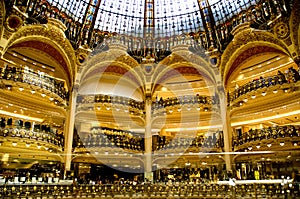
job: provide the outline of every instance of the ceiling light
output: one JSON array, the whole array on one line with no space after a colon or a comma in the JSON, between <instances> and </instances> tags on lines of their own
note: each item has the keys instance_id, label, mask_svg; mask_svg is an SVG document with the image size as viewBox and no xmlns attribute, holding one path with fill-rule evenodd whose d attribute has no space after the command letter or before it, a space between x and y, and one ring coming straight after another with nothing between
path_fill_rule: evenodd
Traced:
<instances>
[{"instance_id":1,"label":"ceiling light","mask_svg":"<svg viewBox=\"0 0 300 199\"><path fill-rule=\"evenodd\" d=\"M196 110L199 111L200 109L200 107L196 107Z\"/></svg>"},{"instance_id":2,"label":"ceiling light","mask_svg":"<svg viewBox=\"0 0 300 199\"><path fill-rule=\"evenodd\" d=\"M26 143L25 145L26 147L30 147L30 143Z\"/></svg>"},{"instance_id":3,"label":"ceiling light","mask_svg":"<svg viewBox=\"0 0 300 199\"><path fill-rule=\"evenodd\" d=\"M12 146L15 146L13 147L17 146L17 142L12 142Z\"/></svg>"},{"instance_id":4,"label":"ceiling light","mask_svg":"<svg viewBox=\"0 0 300 199\"><path fill-rule=\"evenodd\" d=\"M187 110L190 111L192 109L189 107L187 107Z\"/></svg>"},{"instance_id":5,"label":"ceiling light","mask_svg":"<svg viewBox=\"0 0 300 199\"><path fill-rule=\"evenodd\" d=\"M178 108L177 111L180 112L181 112L181 108Z\"/></svg>"},{"instance_id":6,"label":"ceiling light","mask_svg":"<svg viewBox=\"0 0 300 199\"><path fill-rule=\"evenodd\" d=\"M169 113L173 113L173 110L171 109L170 108Z\"/></svg>"},{"instance_id":7,"label":"ceiling light","mask_svg":"<svg viewBox=\"0 0 300 199\"><path fill-rule=\"evenodd\" d=\"M294 142L293 145L296 146L299 144L296 142Z\"/></svg>"},{"instance_id":8,"label":"ceiling light","mask_svg":"<svg viewBox=\"0 0 300 199\"><path fill-rule=\"evenodd\" d=\"M278 91L279 90L273 90L273 92L275 95Z\"/></svg>"},{"instance_id":9,"label":"ceiling light","mask_svg":"<svg viewBox=\"0 0 300 199\"><path fill-rule=\"evenodd\" d=\"M254 95L252 95L251 98L254 99L257 97Z\"/></svg>"},{"instance_id":10,"label":"ceiling light","mask_svg":"<svg viewBox=\"0 0 300 199\"><path fill-rule=\"evenodd\" d=\"M246 98L242 101L247 102L248 102L248 99Z\"/></svg>"},{"instance_id":11,"label":"ceiling light","mask_svg":"<svg viewBox=\"0 0 300 199\"><path fill-rule=\"evenodd\" d=\"M19 90L22 91L25 89L21 87L20 86Z\"/></svg>"},{"instance_id":12,"label":"ceiling light","mask_svg":"<svg viewBox=\"0 0 300 199\"><path fill-rule=\"evenodd\" d=\"M43 93L42 92L41 96L44 97L47 95Z\"/></svg>"},{"instance_id":13,"label":"ceiling light","mask_svg":"<svg viewBox=\"0 0 300 199\"><path fill-rule=\"evenodd\" d=\"M98 105L97 110L101 110L101 107L99 106Z\"/></svg>"},{"instance_id":14,"label":"ceiling light","mask_svg":"<svg viewBox=\"0 0 300 199\"><path fill-rule=\"evenodd\" d=\"M208 110L208 108L204 108L204 111L207 112Z\"/></svg>"},{"instance_id":15,"label":"ceiling light","mask_svg":"<svg viewBox=\"0 0 300 199\"><path fill-rule=\"evenodd\" d=\"M256 148L259 149L260 147L260 145L257 145Z\"/></svg>"},{"instance_id":16,"label":"ceiling light","mask_svg":"<svg viewBox=\"0 0 300 199\"><path fill-rule=\"evenodd\" d=\"M262 96L266 96L267 93L266 92L262 92L261 94Z\"/></svg>"},{"instance_id":17,"label":"ceiling light","mask_svg":"<svg viewBox=\"0 0 300 199\"><path fill-rule=\"evenodd\" d=\"M273 145L270 143L266 145L269 147L271 147Z\"/></svg>"},{"instance_id":18,"label":"ceiling light","mask_svg":"<svg viewBox=\"0 0 300 199\"><path fill-rule=\"evenodd\" d=\"M52 97L50 97L49 100L52 101L55 99Z\"/></svg>"},{"instance_id":19,"label":"ceiling light","mask_svg":"<svg viewBox=\"0 0 300 199\"><path fill-rule=\"evenodd\" d=\"M29 91L33 94L36 92L33 90Z\"/></svg>"},{"instance_id":20,"label":"ceiling light","mask_svg":"<svg viewBox=\"0 0 300 199\"><path fill-rule=\"evenodd\" d=\"M106 107L106 110L110 110L110 107Z\"/></svg>"},{"instance_id":21,"label":"ceiling light","mask_svg":"<svg viewBox=\"0 0 300 199\"><path fill-rule=\"evenodd\" d=\"M252 150L252 146L249 146L248 149L251 150Z\"/></svg>"},{"instance_id":22,"label":"ceiling light","mask_svg":"<svg viewBox=\"0 0 300 199\"><path fill-rule=\"evenodd\" d=\"M41 145L37 145L37 148L40 149L41 149Z\"/></svg>"},{"instance_id":23,"label":"ceiling light","mask_svg":"<svg viewBox=\"0 0 300 199\"><path fill-rule=\"evenodd\" d=\"M243 102L239 102L239 105L242 106L243 104Z\"/></svg>"},{"instance_id":24,"label":"ceiling light","mask_svg":"<svg viewBox=\"0 0 300 199\"><path fill-rule=\"evenodd\" d=\"M280 146L284 146L285 143L284 142L280 142Z\"/></svg>"}]
</instances>

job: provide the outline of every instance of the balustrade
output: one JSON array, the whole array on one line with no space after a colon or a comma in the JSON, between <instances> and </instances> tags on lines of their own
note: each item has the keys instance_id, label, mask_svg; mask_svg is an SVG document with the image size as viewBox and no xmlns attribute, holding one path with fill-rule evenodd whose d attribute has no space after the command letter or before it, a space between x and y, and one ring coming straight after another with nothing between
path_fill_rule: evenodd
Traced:
<instances>
[{"instance_id":1,"label":"balustrade","mask_svg":"<svg viewBox=\"0 0 300 199\"><path fill-rule=\"evenodd\" d=\"M223 135L222 132L217 132L212 135L206 136L207 135L202 136L204 135L197 136L193 138L184 138L182 137L166 139L165 137L159 137L157 143L156 150L165 150L181 148L187 148L196 149L205 148L210 149L214 148L217 149L221 149L224 145Z\"/></svg>"},{"instance_id":2,"label":"balustrade","mask_svg":"<svg viewBox=\"0 0 300 199\"><path fill-rule=\"evenodd\" d=\"M291 141L293 145L297 145L300 139L294 139L296 138L300 138L300 126L297 126L290 125L286 126L280 126L270 127L259 129L250 129L249 131L242 134L233 138L233 143L234 147L237 147L242 146L245 144L251 144L251 142L255 142L256 141L260 142L264 140L276 139L293 138Z\"/></svg>"},{"instance_id":3,"label":"balustrade","mask_svg":"<svg viewBox=\"0 0 300 199\"><path fill-rule=\"evenodd\" d=\"M0 197L6 198L21 197L35 197L33 198L42 197L49 197L47 196L66 198L70 197L91 198L99 197L116 198L124 197L137 198L146 198L153 197L157 198L176 197L193 198L197 197L206 198L224 198L259 197L277 198L282 196L294 198L299 197L299 186L295 183L269 183L252 184L238 184L234 186L214 183L198 184L181 184L177 185L155 184L122 184L124 185L116 184L86 184L79 184L75 185L69 184L65 185L53 183L54 184L4 184L0 185Z\"/></svg>"},{"instance_id":4,"label":"balustrade","mask_svg":"<svg viewBox=\"0 0 300 199\"><path fill-rule=\"evenodd\" d=\"M6 64L4 68L0 68L0 80L5 80L12 81L29 84L29 85L36 86L40 88L51 92L54 93L64 100L68 100L68 92L66 88L65 89L65 85L64 81L56 79L44 73L38 72L32 70L27 67L20 67L10 66Z\"/></svg>"},{"instance_id":5,"label":"balustrade","mask_svg":"<svg viewBox=\"0 0 300 199\"><path fill-rule=\"evenodd\" d=\"M262 77L253 80L241 86L231 93L230 94L229 98L231 103L233 102L241 96L246 95L246 94L259 89L267 87L270 88L273 86L286 84L290 84L298 82L300 79L299 73L293 68L289 68L289 72L286 74L284 74L280 71L278 71L278 74L274 76Z\"/></svg>"},{"instance_id":6,"label":"balustrade","mask_svg":"<svg viewBox=\"0 0 300 199\"><path fill-rule=\"evenodd\" d=\"M35 124L33 128L31 122L24 122L21 120L15 120L15 124L12 123L12 118L7 118L1 117L0 120L0 136L5 137L9 137L13 138L24 139L25 142L30 144L31 142L36 141L46 142L61 147L65 146L64 145L64 139L63 134L59 134L58 132L48 125Z\"/></svg>"},{"instance_id":7,"label":"balustrade","mask_svg":"<svg viewBox=\"0 0 300 199\"><path fill-rule=\"evenodd\" d=\"M139 136L135 135L133 132L114 129L99 127L94 127L91 129L91 133L84 137L83 135L81 139L83 146L88 147L114 147L121 148L129 150L138 151L142 151L144 147L143 139Z\"/></svg>"}]
</instances>

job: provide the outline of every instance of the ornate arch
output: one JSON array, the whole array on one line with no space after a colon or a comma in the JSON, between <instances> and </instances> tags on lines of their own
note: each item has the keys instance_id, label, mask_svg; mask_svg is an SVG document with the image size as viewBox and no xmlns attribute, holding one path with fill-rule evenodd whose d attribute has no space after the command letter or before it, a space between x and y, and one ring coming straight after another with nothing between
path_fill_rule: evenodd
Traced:
<instances>
[{"instance_id":1,"label":"ornate arch","mask_svg":"<svg viewBox=\"0 0 300 199\"><path fill-rule=\"evenodd\" d=\"M104 73L117 75L121 76L125 75L127 79L128 78L132 80L136 84L141 87L144 83L143 77L143 73L140 68L136 60L129 56L124 50L116 49L115 50L113 46L109 51L103 52L96 55L87 59L85 63L82 65L82 69L80 70L78 75L76 81L77 86L88 78L97 75Z\"/></svg>"},{"instance_id":2,"label":"ornate arch","mask_svg":"<svg viewBox=\"0 0 300 199\"><path fill-rule=\"evenodd\" d=\"M291 14L289 23L290 29L290 35L294 48L296 55L293 54L294 59L295 58L298 57L299 60L298 60L300 63L300 45L299 47L300 39L300 33L299 35L300 29L300 19L299 15L300 9L299 1L295 1L294 6L293 4L293 9Z\"/></svg>"},{"instance_id":3,"label":"ornate arch","mask_svg":"<svg viewBox=\"0 0 300 199\"><path fill-rule=\"evenodd\" d=\"M22 45L22 43L26 43L33 41L44 45L48 47L52 51L56 51L63 60L57 60L63 68L68 74L68 83L71 87L75 77L77 65L76 64L76 59L74 50L68 39L66 38L62 29L60 28L64 25L59 22L51 23L44 25L36 25L24 26L17 31L9 40L8 44L4 50L4 53L11 47L15 45ZM37 44L35 47L40 48Z\"/></svg>"},{"instance_id":4,"label":"ornate arch","mask_svg":"<svg viewBox=\"0 0 300 199\"><path fill-rule=\"evenodd\" d=\"M163 60L155 69L153 75L152 84L156 85L168 78L175 75L185 74L188 75L201 75L207 80L217 85L218 80L218 76L215 69L209 63L209 62L202 57L198 55L194 54L187 50L181 50L174 52ZM151 91L154 92L154 90Z\"/></svg>"},{"instance_id":5,"label":"ornate arch","mask_svg":"<svg viewBox=\"0 0 300 199\"><path fill-rule=\"evenodd\" d=\"M263 52L268 52L270 49L272 52L277 51L289 55L289 51L283 42L276 38L272 33L265 31L254 29L248 26L244 29L237 31L236 29L236 33L233 40L229 44L225 50L223 54L221 59L220 68L221 76L225 86L226 87L229 76L232 71L239 65L248 58L256 54Z\"/></svg>"}]
</instances>

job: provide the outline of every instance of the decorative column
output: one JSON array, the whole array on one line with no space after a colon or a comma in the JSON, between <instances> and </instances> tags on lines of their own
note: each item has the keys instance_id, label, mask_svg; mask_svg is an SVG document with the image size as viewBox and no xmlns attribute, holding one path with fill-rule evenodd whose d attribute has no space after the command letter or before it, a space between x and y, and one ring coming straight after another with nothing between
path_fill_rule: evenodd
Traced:
<instances>
[{"instance_id":1,"label":"decorative column","mask_svg":"<svg viewBox=\"0 0 300 199\"><path fill-rule=\"evenodd\" d=\"M145 106L145 126L144 145L145 149L144 156L144 178L152 181L153 182L152 162L152 141L151 122L151 110L152 102L151 97L146 97Z\"/></svg>"},{"instance_id":2,"label":"decorative column","mask_svg":"<svg viewBox=\"0 0 300 199\"><path fill-rule=\"evenodd\" d=\"M232 151L232 147L231 149L232 143L232 133L231 129L229 113L227 109L227 102L226 93L223 86L219 86L217 91L219 96L220 102L220 112L222 123L223 130L224 148L225 153L224 157L227 171L232 171L231 155L229 154L228 153Z\"/></svg>"},{"instance_id":3,"label":"decorative column","mask_svg":"<svg viewBox=\"0 0 300 199\"><path fill-rule=\"evenodd\" d=\"M65 123L64 133L65 141L64 145L65 167L65 173L71 169L72 153L73 136L74 132L75 117L76 103L77 94L77 90L73 88L69 101L69 108L67 112L67 115Z\"/></svg>"}]
</instances>

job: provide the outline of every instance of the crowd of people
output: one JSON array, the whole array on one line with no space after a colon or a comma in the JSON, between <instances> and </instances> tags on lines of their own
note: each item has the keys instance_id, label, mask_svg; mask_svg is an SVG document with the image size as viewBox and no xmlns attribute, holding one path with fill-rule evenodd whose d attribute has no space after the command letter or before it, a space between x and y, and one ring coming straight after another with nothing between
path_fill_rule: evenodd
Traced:
<instances>
[{"instance_id":1,"label":"crowd of people","mask_svg":"<svg viewBox=\"0 0 300 199\"><path fill-rule=\"evenodd\" d=\"M125 149L141 151L144 149L144 143L143 138L142 138L134 133L129 131L122 130L109 128L101 127L93 127L90 133L86 136L82 136L81 140L82 142L82 147L117 147Z\"/></svg>"},{"instance_id":2,"label":"crowd of people","mask_svg":"<svg viewBox=\"0 0 300 199\"><path fill-rule=\"evenodd\" d=\"M281 85L287 83L294 83L300 80L300 75L298 71L292 67L291 67L284 73L282 73L279 69L277 75L266 77L261 77L253 80L249 82L244 85L240 86L230 94L230 102L231 102L243 95L250 92L261 88L274 86L277 85Z\"/></svg>"},{"instance_id":3,"label":"crowd of people","mask_svg":"<svg viewBox=\"0 0 300 199\"><path fill-rule=\"evenodd\" d=\"M169 138L163 137L159 137L157 140L156 150L165 150L179 148L194 148L198 149L202 147L207 148L221 148L224 146L223 133L222 131L218 131L216 132L215 132L211 135L198 135L194 137L190 137L186 138L182 137Z\"/></svg>"},{"instance_id":4,"label":"crowd of people","mask_svg":"<svg viewBox=\"0 0 300 199\"><path fill-rule=\"evenodd\" d=\"M39 71L35 71L27 67L22 67L10 66L7 64L5 64L4 67L0 67L0 79L10 80L15 81L26 83L31 85L36 86L49 91L56 94L62 98L64 100L68 100L68 96L69 94L65 86L65 82L49 76L49 75L43 72Z\"/></svg>"},{"instance_id":5,"label":"crowd of people","mask_svg":"<svg viewBox=\"0 0 300 199\"><path fill-rule=\"evenodd\" d=\"M252 141L259 141L263 140L280 138L291 137L300 137L300 126L288 125L286 126L280 126L268 127L260 129L251 129L247 132L238 135L234 137L233 141L233 145L235 146L239 146Z\"/></svg>"},{"instance_id":6,"label":"crowd of people","mask_svg":"<svg viewBox=\"0 0 300 199\"><path fill-rule=\"evenodd\" d=\"M25 138L29 139L28 142L32 141L33 140L42 141L54 144L58 146L63 147L64 145L64 136L62 132L61 132L56 128L49 126L51 125L45 124L37 124L37 123L32 126L33 124L32 123L28 121L24 121L20 119L15 118L17 119L2 117L0 117L0 136L7 137L12 137Z\"/></svg>"}]
</instances>

